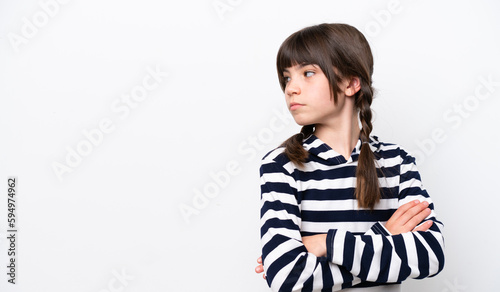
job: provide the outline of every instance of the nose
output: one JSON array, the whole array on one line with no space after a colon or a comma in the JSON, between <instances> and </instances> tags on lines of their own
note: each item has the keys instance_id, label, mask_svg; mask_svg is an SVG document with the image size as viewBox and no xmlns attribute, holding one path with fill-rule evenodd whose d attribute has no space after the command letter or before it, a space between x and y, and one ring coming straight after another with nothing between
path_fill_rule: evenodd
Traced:
<instances>
[{"instance_id":1,"label":"nose","mask_svg":"<svg viewBox=\"0 0 500 292\"><path fill-rule=\"evenodd\" d=\"M294 80L289 80L287 84L286 85L285 92L287 96L298 95L299 95L301 91L298 82L292 81Z\"/></svg>"}]
</instances>

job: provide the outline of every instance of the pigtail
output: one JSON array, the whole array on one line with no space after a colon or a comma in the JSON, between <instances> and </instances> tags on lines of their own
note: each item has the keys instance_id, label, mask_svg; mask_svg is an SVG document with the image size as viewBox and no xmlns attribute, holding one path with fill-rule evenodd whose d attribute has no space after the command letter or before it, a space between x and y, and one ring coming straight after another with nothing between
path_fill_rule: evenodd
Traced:
<instances>
[{"instance_id":1,"label":"pigtail","mask_svg":"<svg viewBox=\"0 0 500 292\"><path fill-rule=\"evenodd\" d=\"M303 140L313 134L314 130L314 125L307 125L302 127L301 131L299 133L292 136L281 144L281 147L285 147L284 154L294 163L301 167L308 157L308 152L304 149L303 144Z\"/></svg>"},{"instance_id":2,"label":"pigtail","mask_svg":"<svg viewBox=\"0 0 500 292\"><path fill-rule=\"evenodd\" d=\"M358 97L357 95L356 105L359 110L359 117L362 127L360 134L362 144L358 160L358 164L356 172L357 184L355 191L355 196L358 202L359 207L373 209L374 205L380 200L381 194L375 161L375 157L369 145L369 137L372 130L372 125L371 121L372 117L371 104L373 97L373 91L370 85L362 82L361 88Z\"/></svg>"}]
</instances>

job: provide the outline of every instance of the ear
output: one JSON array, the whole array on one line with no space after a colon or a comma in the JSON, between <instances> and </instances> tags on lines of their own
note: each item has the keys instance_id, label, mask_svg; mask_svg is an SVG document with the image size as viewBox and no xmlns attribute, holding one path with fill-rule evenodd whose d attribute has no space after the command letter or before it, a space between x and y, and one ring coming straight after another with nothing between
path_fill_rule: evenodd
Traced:
<instances>
[{"instance_id":1,"label":"ear","mask_svg":"<svg viewBox=\"0 0 500 292\"><path fill-rule=\"evenodd\" d=\"M360 90L361 86L359 77L353 77L348 80L348 83L346 89L345 87L344 94L347 96L353 96Z\"/></svg>"}]
</instances>

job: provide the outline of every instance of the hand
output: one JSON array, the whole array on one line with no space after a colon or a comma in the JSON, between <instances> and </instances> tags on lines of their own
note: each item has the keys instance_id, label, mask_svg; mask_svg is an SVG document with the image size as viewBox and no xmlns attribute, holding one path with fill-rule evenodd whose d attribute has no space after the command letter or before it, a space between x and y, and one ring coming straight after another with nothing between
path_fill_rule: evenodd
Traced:
<instances>
[{"instance_id":1,"label":"hand","mask_svg":"<svg viewBox=\"0 0 500 292\"><path fill-rule=\"evenodd\" d=\"M302 237L302 241L308 252L312 253L317 257L322 257L326 256L327 252L326 241L327 234L317 234L319 235L308 236Z\"/></svg>"},{"instance_id":2,"label":"hand","mask_svg":"<svg viewBox=\"0 0 500 292\"><path fill-rule=\"evenodd\" d=\"M262 262L262 257L259 257L257 260L257 262L260 264L255 268L255 272L259 274L259 273L263 273L264 272L264 270ZM263 278L266 279L266 278L265 274L263 274Z\"/></svg>"},{"instance_id":3,"label":"hand","mask_svg":"<svg viewBox=\"0 0 500 292\"><path fill-rule=\"evenodd\" d=\"M385 226L388 231L393 235L397 235L403 233L413 231L426 231L433 225L433 221L429 220L418 227L415 227L420 223L429 215L430 215L431 211L428 207L430 205L425 201L421 202L417 200L414 200L403 205L399 207L396 211L387 222Z\"/></svg>"}]
</instances>

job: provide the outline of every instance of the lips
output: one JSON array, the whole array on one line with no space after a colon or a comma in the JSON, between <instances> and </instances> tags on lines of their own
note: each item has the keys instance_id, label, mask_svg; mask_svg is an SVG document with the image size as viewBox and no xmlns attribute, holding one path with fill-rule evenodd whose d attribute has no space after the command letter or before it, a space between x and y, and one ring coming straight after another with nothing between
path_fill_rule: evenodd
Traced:
<instances>
[{"instance_id":1,"label":"lips","mask_svg":"<svg viewBox=\"0 0 500 292\"><path fill-rule=\"evenodd\" d=\"M303 106L303 104L292 102L290 105L290 110L293 111Z\"/></svg>"}]
</instances>

